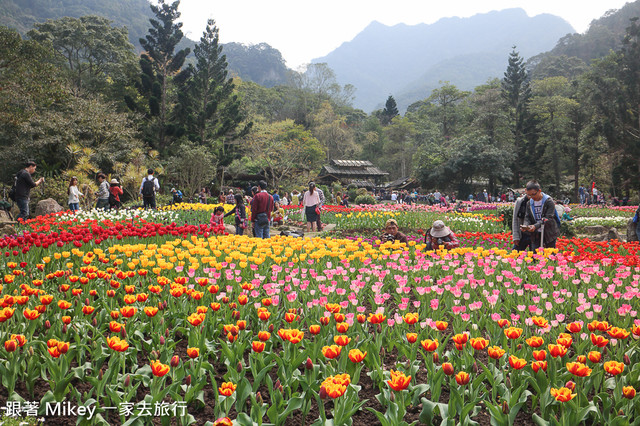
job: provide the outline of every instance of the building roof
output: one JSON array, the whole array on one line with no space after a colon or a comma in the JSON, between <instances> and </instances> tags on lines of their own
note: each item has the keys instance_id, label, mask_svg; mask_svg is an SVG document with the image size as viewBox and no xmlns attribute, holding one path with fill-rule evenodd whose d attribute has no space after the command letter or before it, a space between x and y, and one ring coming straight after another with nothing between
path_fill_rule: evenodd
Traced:
<instances>
[{"instance_id":1,"label":"building roof","mask_svg":"<svg viewBox=\"0 0 640 426\"><path fill-rule=\"evenodd\" d=\"M331 160L331 163L336 166L343 167L373 167L373 165L370 161L364 160L339 160L333 159L335 160Z\"/></svg>"},{"instance_id":2,"label":"building roof","mask_svg":"<svg viewBox=\"0 0 640 426\"><path fill-rule=\"evenodd\" d=\"M332 174L338 176L384 176L389 174L381 170L374 166L360 168L342 167L338 166L326 165L323 168L326 174Z\"/></svg>"},{"instance_id":3,"label":"building roof","mask_svg":"<svg viewBox=\"0 0 640 426\"><path fill-rule=\"evenodd\" d=\"M396 188L398 189L412 187L416 186L415 187L419 186L417 181L414 178L410 177L403 177L401 178L387 184L383 187L391 189Z\"/></svg>"}]
</instances>

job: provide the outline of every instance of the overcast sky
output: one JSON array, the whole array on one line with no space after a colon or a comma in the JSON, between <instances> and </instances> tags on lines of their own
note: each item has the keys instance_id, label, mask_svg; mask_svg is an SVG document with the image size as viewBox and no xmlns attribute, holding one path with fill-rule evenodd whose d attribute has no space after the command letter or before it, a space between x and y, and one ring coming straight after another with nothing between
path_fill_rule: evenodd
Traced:
<instances>
[{"instance_id":1,"label":"overcast sky","mask_svg":"<svg viewBox=\"0 0 640 426\"><path fill-rule=\"evenodd\" d=\"M180 6L185 33L190 39L199 40L208 18L214 18L220 31L221 42L239 42L248 44L267 43L281 52L289 67L296 69L312 59L326 55L344 42L351 40L372 21L376 20L386 25L432 23L443 17L468 17L478 13L517 7L524 9L531 17L545 12L561 17L570 23L577 32L584 33L592 20L598 18L611 9L620 9L627 0L447 0L443 1L425 0L326 0L322 1L298 0L182 0Z\"/></svg>"}]
</instances>

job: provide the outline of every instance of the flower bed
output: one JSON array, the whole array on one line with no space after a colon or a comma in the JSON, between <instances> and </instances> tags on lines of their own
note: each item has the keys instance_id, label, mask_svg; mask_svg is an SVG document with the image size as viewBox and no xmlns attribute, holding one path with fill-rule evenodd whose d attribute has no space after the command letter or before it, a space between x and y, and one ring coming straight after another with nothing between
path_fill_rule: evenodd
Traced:
<instances>
[{"instance_id":1,"label":"flower bed","mask_svg":"<svg viewBox=\"0 0 640 426\"><path fill-rule=\"evenodd\" d=\"M402 422L481 421L507 425L509 416L522 422L545 421L608 423L615 417L632 423L640 414L634 395L640 373L638 302L638 243L589 244L583 240L559 240L559 249L536 254L510 252L509 234L460 233L463 247L449 252L425 252L420 236L413 236L407 246L360 239L302 239L278 237L267 240L212 235L207 225L154 224L139 218L74 220L30 222L32 231L18 238L1 240L4 245L0 330L3 346L1 403L16 400L37 402L43 410L47 403L67 401L93 408L92 421L107 424L137 420L150 423L157 408L184 424L228 417L243 425L263 421L278 424L322 424L329 418L336 424L398 424Z\"/></svg>"}]
</instances>

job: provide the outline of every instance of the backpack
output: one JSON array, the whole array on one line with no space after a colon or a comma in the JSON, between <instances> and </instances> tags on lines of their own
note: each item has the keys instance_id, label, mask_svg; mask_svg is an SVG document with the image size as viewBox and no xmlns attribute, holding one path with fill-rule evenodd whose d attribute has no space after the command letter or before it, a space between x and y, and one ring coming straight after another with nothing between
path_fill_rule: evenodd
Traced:
<instances>
[{"instance_id":1,"label":"backpack","mask_svg":"<svg viewBox=\"0 0 640 426\"><path fill-rule=\"evenodd\" d=\"M108 199L109 205L116 205L117 203L117 201L115 195L110 191L109 190L109 195Z\"/></svg>"},{"instance_id":2,"label":"backpack","mask_svg":"<svg viewBox=\"0 0 640 426\"><path fill-rule=\"evenodd\" d=\"M176 191L173 196L174 203L182 203L183 199L183 193L182 195L181 191Z\"/></svg>"},{"instance_id":3,"label":"backpack","mask_svg":"<svg viewBox=\"0 0 640 426\"><path fill-rule=\"evenodd\" d=\"M14 178L14 183L10 189L8 193L8 197L13 201L16 201L17 185L17 178L18 180L17 173Z\"/></svg>"},{"instance_id":4,"label":"backpack","mask_svg":"<svg viewBox=\"0 0 640 426\"><path fill-rule=\"evenodd\" d=\"M155 190L154 179L149 180L148 176L143 183L142 191L142 195L145 197L150 197L154 196L155 192Z\"/></svg>"}]
</instances>

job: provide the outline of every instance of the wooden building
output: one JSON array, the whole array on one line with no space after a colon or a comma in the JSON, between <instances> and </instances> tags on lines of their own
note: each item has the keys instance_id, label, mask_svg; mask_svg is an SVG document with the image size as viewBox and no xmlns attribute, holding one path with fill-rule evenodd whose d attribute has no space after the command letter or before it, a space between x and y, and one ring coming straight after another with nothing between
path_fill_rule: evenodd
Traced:
<instances>
[{"instance_id":1,"label":"wooden building","mask_svg":"<svg viewBox=\"0 0 640 426\"><path fill-rule=\"evenodd\" d=\"M360 160L333 160L324 166L319 174L317 183L328 184L338 181L344 186L353 184L360 188L366 188L371 190L380 185L388 173L381 170L373 165L370 161Z\"/></svg>"}]
</instances>

